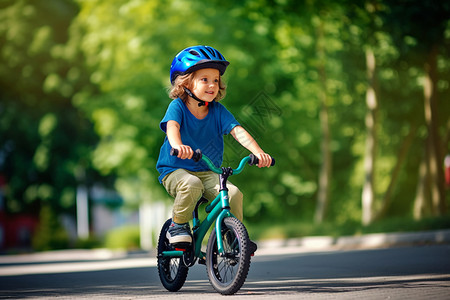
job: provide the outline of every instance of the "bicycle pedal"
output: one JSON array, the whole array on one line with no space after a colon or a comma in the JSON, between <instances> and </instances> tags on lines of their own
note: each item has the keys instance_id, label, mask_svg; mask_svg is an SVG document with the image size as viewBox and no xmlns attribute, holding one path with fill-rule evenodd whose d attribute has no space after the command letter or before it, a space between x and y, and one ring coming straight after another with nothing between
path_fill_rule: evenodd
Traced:
<instances>
[{"instance_id":1,"label":"bicycle pedal","mask_svg":"<svg viewBox=\"0 0 450 300\"><path fill-rule=\"evenodd\" d=\"M199 258L198 261L199 264L206 265L206 259L202 257L203 258Z\"/></svg>"},{"instance_id":2,"label":"bicycle pedal","mask_svg":"<svg viewBox=\"0 0 450 300\"><path fill-rule=\"evenodd\" d=\"M188 250L192 248L192 244L190 243L174 243L176 244L171 244L172 247L177 251L184 251Z\"/></svg>"}]
</instances>

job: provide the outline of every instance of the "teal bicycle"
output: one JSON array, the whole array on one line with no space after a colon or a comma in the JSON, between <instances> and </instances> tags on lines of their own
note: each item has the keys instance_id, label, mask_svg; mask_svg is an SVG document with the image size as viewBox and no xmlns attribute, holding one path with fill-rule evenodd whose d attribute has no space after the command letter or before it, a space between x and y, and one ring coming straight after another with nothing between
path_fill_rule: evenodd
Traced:
<instances>
[{"instance_id":1,"label":"teal bicycle","mask_svg":"<svg viewBox=\"0 0 450 300\"><path fill-rule=\"evenodd\" d=\"M196 162L202 161L214 172L219 174L220 186L219 194L205 209L207 216L202 222L199 218L198 212L200 205L209 202L204 197L200 198L196 204L193 214L192 243L188 245L171 245L166 237L166 233L172 220L167 220L161 230L158 241L157 252L157 264L159 276L162 284L169 291L176 292L185 284L189 268L193 266L198 258L198 263L206 265L209 281L216 291L224 295L230 295L235 293L241 288L245 281L250 267L251 257L249 246L250 240L246 229L242 222L235 218L230 211L228 191L226 184L229 176L238 174L242 172L246 164L253 165L258 165L258 158L252 154L242 159L236 169L229 167L217 168L209 158L202 154L200 150L196 150L192 158ZM209 229L215 221L215 226L209 237L205 253L201 251L202 242ZM172 149L170 154L174 156L178 155L177 149ZM272 167L276 161L272 159Z\"/></svg>"}]
</instances>

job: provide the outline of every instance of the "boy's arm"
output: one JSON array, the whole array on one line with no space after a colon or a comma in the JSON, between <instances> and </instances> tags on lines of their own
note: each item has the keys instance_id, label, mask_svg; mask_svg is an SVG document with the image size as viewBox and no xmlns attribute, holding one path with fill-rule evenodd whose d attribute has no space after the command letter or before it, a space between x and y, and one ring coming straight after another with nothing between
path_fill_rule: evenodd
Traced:
<instances>
[{"instance_id":1,"label":"boy's arm","mask_svg":"<svg viewBox=\"0 0 450 300\"><path fill-rule=\"evenodd\" d=\"M270 167L272 160L270 155L264 152L252 136L241 126L235 126L231 131L232 136L243 146L251 152L258 157L259 160L258 167Z\"/></svg>"},{"instance_id":2,"label":"boy's arm","mask_svg":"<svg viewBox=\"0 0 450 300\"><path fill-rule=\"evenodd\" d=\"M180 132L180 126L178 122L171 120L170 119L167 123L166 130L167 137L172 148L178 149L179 153L177 157L183 159L191 159L194 152L193 151L190 146L184 145L182 142Z\"/></svg>"}]
</instances>

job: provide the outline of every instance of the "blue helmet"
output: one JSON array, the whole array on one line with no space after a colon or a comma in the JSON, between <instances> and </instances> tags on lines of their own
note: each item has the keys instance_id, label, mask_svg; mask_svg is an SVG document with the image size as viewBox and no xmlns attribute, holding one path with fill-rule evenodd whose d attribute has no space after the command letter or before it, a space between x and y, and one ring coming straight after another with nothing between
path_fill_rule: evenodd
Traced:
<instances>
[{"instance_id":1,"label":"blue helmet","mask_svg":"<svg viewBox=\"0 0 450 300\"><path fill-rule=\"evenodd\" d=\"M223 75L229 63L219 51L211 47L207 46L202 46L200 45L198 46L189 47L179 52L175 57L171 65L170 72L170 79L172 84L173 84L177 76L187 74L195 71L201 69L207 68L211 68L218 69L221 75Z\"/></svg>"}]
</instances>

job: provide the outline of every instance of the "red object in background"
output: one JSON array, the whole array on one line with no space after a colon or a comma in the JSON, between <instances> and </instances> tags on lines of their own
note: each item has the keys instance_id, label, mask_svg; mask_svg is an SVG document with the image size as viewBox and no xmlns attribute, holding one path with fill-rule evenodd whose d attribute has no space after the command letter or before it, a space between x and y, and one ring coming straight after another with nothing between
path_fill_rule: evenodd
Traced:
<instances>
[{"instance_id":1,"label":"red object in background","mask_svg":"<svg viewBox=\"0 0 450 300\"><path fill-rule=\"evenodd\" d=\"M444 160L445 174L445 180L447 187L450 187L450 154L447 154Z\"/></svg>"},{"instance_id":2,"label":"red object in background","mask_svg":"<svg viewBox=\"0 0 450 300\"><path fill-rule=\"evenodd\" d=\"M445 173L445 179L447 187L450 187L450 154L449 154L445 157L444 161Z\"/></svg>"},{"instance_id":3,"label":"red object in background","mask_svg":"<svg viewBox=\"0 0 450 300\"><path fill-rule=\"evenodd\" d=\"M0 250L13 249L27 249L31 248L31 244L32 236L36 229L38 224L38 218L29 214L6 214L4 207L3 190L7 184L7 180L3 174L0 174Z\"/></svg>"},{"instance_id":4,"label":"red object in background","mask_svg":"<svg viewBox=\"0 0 450 300\"><path fill-rule=\"evenodd\" d=\"M4 249L25 248L30 248L32 236L36 229L38 224L38 219L34 216L23 214L11 216L7 216L4 212L0 211L0 230L2 230L2 237L0 237L0 250Z\"/></svg>"}]
</instances>

